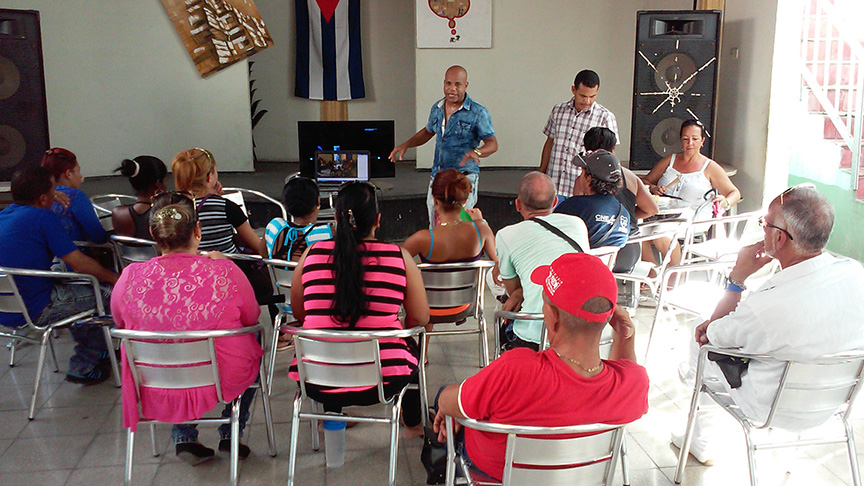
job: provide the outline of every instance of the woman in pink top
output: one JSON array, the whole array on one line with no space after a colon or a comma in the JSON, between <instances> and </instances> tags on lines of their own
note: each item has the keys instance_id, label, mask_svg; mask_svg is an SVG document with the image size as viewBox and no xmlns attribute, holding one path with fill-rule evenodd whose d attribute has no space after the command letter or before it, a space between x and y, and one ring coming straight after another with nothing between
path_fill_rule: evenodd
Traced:
<instances>
[{"instance_id":1,"label":"woman in pink top","mask_svg":"<svg viewBox=\"0 0 864 486\"><path fill-rule=\"evenodd\" d=\"M118 328L147 331L171 331L233 329L256 324L260 313L251 285L237 266L217 252L201 255L197 254L201 233L192 198L182 193L165 193L156 197L151 210L150 231L162 254L146 262L135 263L125 268L114 288L111 301L112 314ZM145 388L141 390L142 416L176 424L172 431L177 456L193 466L214 457L214 451L199 443L195 425L181 423L200 417L218 404L215 387L203 387L192 390L180 390ZM263 351L253 334L215 340L223 396L228 402L241 395L240 428L242 434L255 390L249 388L256 380ZM139 416L136 404L136 391L130 370L124 356L122 388L124 426L136 429ZM219 429L220 436L219 451L230 452L230 426L222 425ZM241 443L240 458L248 457L249 448ZM223 412L223 417L230 416L230 404Z\"/></svg>"},{"instance_id":2,"label":"woman in pink top","mask_svg":"<svg viewBox=\"0 0 864 486\"><path fill-rule=\"evenodd\" d=\"M429 319L429 310L424 287L419 270L408 252L394 244L379 242L374 237L380 222L375 187L367 183L350 183L339 191L335 205L336 231L333 240L319 241L307 248L298 263L299 271L294 272L291 294L293 315L305 328L318 329L377 330L408 328L425 325ZM380 340L382 373L384 377L384 392L388 398L402 390L407 383L418 383L418 345L412 340L394 338ZM378 396L375 388L338 388L307 385L307 394L314 400L323 404L325 411L341 412L342 406L378 404ZM402 406L406 428L404 435L411 438L422 434L419 392L411 390L404 395ZM288 373L292 379L299 379L295 360ZM397 316L401 305L405 310L404 324Z\"/></svg>"}]
</instances>

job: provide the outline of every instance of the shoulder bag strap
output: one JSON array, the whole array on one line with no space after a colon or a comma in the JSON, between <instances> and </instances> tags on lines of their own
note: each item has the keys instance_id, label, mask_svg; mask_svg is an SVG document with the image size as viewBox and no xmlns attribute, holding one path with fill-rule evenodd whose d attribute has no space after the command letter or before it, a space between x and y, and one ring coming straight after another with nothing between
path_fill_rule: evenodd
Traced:
<instances>
[{"instance_id":1,"label":"shoulder bag strap","mask_svg":"<svg viewBox=\"0 0 864 486\"><path fill-rule=\"evenodd\" d=\"M528 219L539 224L550 231L566 241L578 252L584 252L578 243L568 236L562 231L558 228L546 221L536 217Z\"/></svg>"},{"instance_id":2,"label":"shoulder bag strap","mask_svg":"<svg viewBox=\"0 0 864 486\"><path fill-rule=\"evenodd\" d=\"M618 223L623 213L624 207L619 201L619 208L616 216L613 223L604 235L599 241L597 245L598 247L602 246L611 234Z\"/></svg>"}]
</instances>

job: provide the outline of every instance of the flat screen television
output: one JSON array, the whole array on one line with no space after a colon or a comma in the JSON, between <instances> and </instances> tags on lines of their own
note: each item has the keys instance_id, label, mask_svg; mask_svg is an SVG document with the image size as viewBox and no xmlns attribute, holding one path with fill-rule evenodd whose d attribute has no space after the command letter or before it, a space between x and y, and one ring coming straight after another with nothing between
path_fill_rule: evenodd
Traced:
<instances>
[{"instance_id":1,"label":"flat screen television","mask_svg":"<svg viewBox=\"0 0 864 486\"><path fill-rule=\"evenodd\" d=\"M301 175L312 178L316 177L315 157L317 152L365 151L369 152L369 178L395 178L395 166L387 159L394 146L394 120L364 120L362 121L298 121L298 138Z\"/></svg>"}]
</instances>

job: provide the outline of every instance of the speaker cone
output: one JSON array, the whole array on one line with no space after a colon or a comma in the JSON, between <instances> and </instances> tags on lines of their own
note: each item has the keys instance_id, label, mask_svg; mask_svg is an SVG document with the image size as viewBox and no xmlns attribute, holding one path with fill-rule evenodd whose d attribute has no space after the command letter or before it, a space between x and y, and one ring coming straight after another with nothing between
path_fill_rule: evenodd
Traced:
<instances>
[{"instance_id":1,"label":"speaker cone","mask_svg":"<svg viewBox=\"0 0 864 486\"><path fill-rule=\"evenodd\" d=\"M0 55L0 100L8 98L17 92L20 85L20 73L12 61Z\"/></svg>"},{"instance_id":2,"label":"speaker cone","mask_svg":"<svg viewBox=\"0 0 864 486\"><path fill-rule=\"evenodd\" d=\"M676 117L671 117L663 120L656 124L651 134L651 145L656 154L662 157L681 151L680 136L680 130L683 120Z\"/></svg>"},{"instance_id":3,"label":"speaker cone","mask_svg":"<svg viewBox=\"0 0 864 486\"><path fill-rule=\"evenodd\" d=\"M9 169L14 167L20 163L26 152L26 145L24 137L19 131L12 127L7 125L0 125L0 169Z\"/></svg>"}]
</instances>

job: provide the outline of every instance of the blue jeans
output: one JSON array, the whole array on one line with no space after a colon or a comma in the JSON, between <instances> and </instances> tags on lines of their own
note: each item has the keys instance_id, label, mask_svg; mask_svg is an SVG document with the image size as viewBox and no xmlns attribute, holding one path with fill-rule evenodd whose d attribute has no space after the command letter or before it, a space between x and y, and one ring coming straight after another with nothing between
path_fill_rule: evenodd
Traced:
<instances>
[{"instance_id":1,"label":"blue jeans","mask_svg":"<svg viewBox=\"0 0 864 486\"><path fill-rule=\"evenodd\" d=\"M58 282L52 288L50 294L50 302L35 321L35 325L44 326L73 315L96 307L96 301L92 286L88 285L80 285ZM69 327L76 344L75 351L70 360L68 373L75 376L82 377L94 369L100 360L107 357L107 349L102 325L74 324ZM103 303L106 307L110 302L111 288L106 285L100 285Z\"/></svg>"},{"instance_id":2,"label":"blue jeans","mask_svg":"<svg viewBox=\"0 0 864 486\"><path fill-rule=\"evenodd\" d=\"M467 209L473 208L477 201L477 195L479 178L479 174L465 174L471 183L472 189L467 199L464 207ZM427 191L427 200L426 198L429 220L429 227L431 231L435 226L435 218L434 199L431 192L431 187L435 177L431 177Z\"/></svg>"},{"instance_id":3,"label":"blue jeans","mask_svg":"<svg viewBox=\"0 0 864 486\"><path fill-rule=\"evenodd\" d=\"M174 444L187 443L194 443L198 441L198 435L197 424L175 424L172 428L172 437ZM257 388L249 388L241 395L239 423L240 439L250 414L249 410ZM220 440L231 439L231 428L230 424L221 424L218 429ZM224 419L231 416L231 404L229 403L224 408L221 415Z\"/></svg>"}]
</instances>

